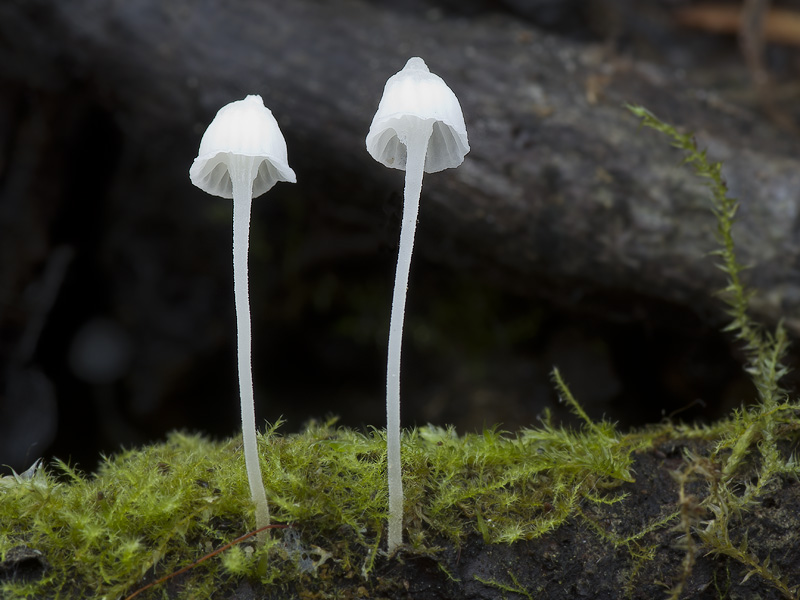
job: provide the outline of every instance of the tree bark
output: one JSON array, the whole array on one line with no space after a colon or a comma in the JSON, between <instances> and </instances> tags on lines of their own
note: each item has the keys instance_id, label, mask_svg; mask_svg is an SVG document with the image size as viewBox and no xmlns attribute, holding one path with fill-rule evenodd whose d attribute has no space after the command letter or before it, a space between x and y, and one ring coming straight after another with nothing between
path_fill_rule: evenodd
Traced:
<instances>
[{"instance_id":1,"label":"tree bark","mask_svg":"<svg viewBox=\"0 0 800 600\"><path fill-rule=\"evenodd\" d=\"M635 292L692 306L705 306L723 279L705 255L713 248L714 219L707 211L707 191L679 163L680 157L652 132L641 131L623 103L641 103L666 120L695 130L712 158L724 160L731 193L743 200L736 234L744 262L754 264L749 283L763 291L755 301L758 313L773 322L784 316L791 332L800 333L800 278L794 265L798 250L796 195L798 145L757 114L733 104L676 73L605 49L545 35L520 20L486 15L469 19L403 14L357 2L228 3L204 7L181 1L96 4L88 0L65 3L37 0L0 7L0 32L8 55L1 68L3 77L45 91L78 85L113 112L126 134L141 144L196 141L198 125L206 123L221 105L248 92L260 92L283 125L304 192L314 203L335 195L360 222L373 223L379 218L374 203L398 188L398 177L372 162L362 143L386 78L401 68L409 54L421 54L461 98L473 149L461 168L425 179L419 250L431 260L476 273L510 289L567 299L609 290ZM307 260L319 260L317 245L309 241ZM184 173L162 172L164 180Z\"/></svg>"}]
</instances>

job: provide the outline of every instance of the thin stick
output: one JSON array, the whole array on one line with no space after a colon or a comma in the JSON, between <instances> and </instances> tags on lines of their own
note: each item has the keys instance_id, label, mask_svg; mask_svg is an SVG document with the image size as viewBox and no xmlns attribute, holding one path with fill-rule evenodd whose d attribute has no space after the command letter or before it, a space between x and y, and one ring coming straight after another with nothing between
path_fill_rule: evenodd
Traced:
<instances>
[{"instance_id":1,"label":"thin stick","mask_svg":"<svg viewBox=\"0 0 800 600\"><path fill-rule=\"evenodd\" d=\"M188 571L222 552L239 543L268 529L277 528L290 528L292 525L284 525L272 524L254 530L241 536L204 556L192 563L139 589L123 600L130 600L150 588L160 584L176 576Z\"/></svg>"}]
</instances>

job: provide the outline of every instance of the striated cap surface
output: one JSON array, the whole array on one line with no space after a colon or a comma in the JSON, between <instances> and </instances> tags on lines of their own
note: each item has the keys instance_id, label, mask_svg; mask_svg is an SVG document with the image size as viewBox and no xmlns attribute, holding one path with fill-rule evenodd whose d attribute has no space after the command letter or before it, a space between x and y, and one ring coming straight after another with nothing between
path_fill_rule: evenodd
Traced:
<instances>
[{"instance_id":1,"label":"striated cap surface","mask_svg":"<svg viewBox=\"0 0 800 600\"><path fill-rule=\"evenodd\" d=\"M191 181L196 186L210 194L232 199L232 184L229 170L232 156L251 157L258 166L253 184L253 197L261 196L279 181L296 182L295 172L288 165L286 142L271 111L264 106L261 95L248 95L245 99L232 102L221 108L202 137L198 154L189 171Z\"/></svg>"},{"instance_id":2,"label":"striated cap surface","mask_svg":"<svg viewBox=\"0 0 800 600\"><path fill-rule=\"evenodd\" d=\"M417 56L409 59L404 68L388 79L376 113L373 119L366 141L368 152L379 162L389 167L404 170L406 163L406 137L415 120L430 120L434 121L425 161L425 171L431 173L459 166L469 150L466 128L461 107L454 93L440 77L430 72L424 61Z\"/></svg>"}]
</instances>

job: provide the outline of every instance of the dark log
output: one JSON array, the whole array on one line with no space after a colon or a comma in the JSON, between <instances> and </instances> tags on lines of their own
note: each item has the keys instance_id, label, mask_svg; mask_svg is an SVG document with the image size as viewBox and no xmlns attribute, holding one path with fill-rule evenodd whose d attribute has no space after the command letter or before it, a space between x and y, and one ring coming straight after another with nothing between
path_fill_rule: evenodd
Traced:
<instances>
[{"instance_id":1,"label":"dark log","mask_svg":"<svg viewBox=\"0 0 800 600\"><path fill-rule=\"evenodd\" d=\"M425 177L411 288L410 311L440 297L440 272L454 273L478 289L498 290L612 320L689 333L688 352L655 338L656 353L623 366L607 357L637 347L647 334L617 335L590 323L583 333L551 333L532 373L531 356L483 355L483 368L495 381L479 380L458 357L431 372L410 368L405 422L442 421L468 428L501 421L512 427L531 422L553 400L546 377L551 363L559 362L593 415L640 423L680 409L697 398L735 405L753 396L732 380L730 350L722 348L724 366L709 366L696 356L722 344L712 336L726 318L713 292L725 283L709 258L715 229L703 184L678 165L681 157L625 110L625 102L642 103L666 120L695 130L714 158L724 159L732 193L743 200L736 232L749 283L761 290L753 305L769 324L783 317L792 334L800 330L795 226L796 139L780 132L758 111L725 96L748 86L743 64L722 63L740 82L736 89L713 88L710 69L674 70L681 60L650 63L603 43L591 44L544 33L528 21L491 12L487 3L451 4L331 2L256 3L240 0L219 5L145 0L132 4L31 0L0 5L0 78L3 82L2 217L2 380L10 407L35 406L19 398L37 396L47 406L53 399L29 387L36 374L21 375L26 366L42 367L49 378L76 378L66 359L81 328L97 317L112 318L134 350L122 389L114 394L120 415L99 413L89 397L98 386L56 381L57 396L79 404L61 412L58 431L112 450L120 442L141 443L143 422L122 424L123 417L145 420L155 434L176 427L210 425L193 410L198 398L235 396L235 379L218 360L230 362L232 322L228 206L190 186L187 174L202 132L219 106L250 93L261 93L283 128L299 184L278 186L254 205L253 279L255 339L269 345L260 354L265 373L290 373L303 360L316 378L284 377L286 389L268 389L270 418L346 410L341 402L314 408L296 401L338 388L342 397L364 396L350 423L381 423L381 356L369 342L359 355L320 335L312 307L350 285L377 280L376 298L389 298L403 173L379 166L366 153L363 141L386 79L415 53L451 85L463 104L472 150L462 167ZM56 248L75 253L53 314L25 298L38 289ZM631 9L636 3L594 2L612 22L632 19L637 32L670 48L687 41ZM388 304L356 301L367 339L383 338ZM33 442L45 447L46 433L11 424L11 431L31 434L11 444L28 457ZM700 383L662 399L677 367ZM222 434L235 430L235 410L213 420ZM626 385L624 370L645 379L645 388ZM165 409L167 397L183 398L181 413ZM635 420L623 403L633 401L647 411ZM20 352L26 337L35 341L36 357ZM468 415L463 402L489 407ZM688 45L681 52L703 51L703 44ZM38 340L36 323L49 323ZM202 379L214 372L225 384Z\"/></svg>"},{"instance_id":2,"label":"dark log","mask_svg":"<svg viewBox=\"0 0 800 600\"><path fill-rule=\"evenodd\" d=\"M726 160L732 193L742 198L738 236L743 261L754 264L749 283L763 291L754 301L759 315L773 323L783 316L792 333L800 327L794 316L798 303L794 196L796 140L777 131L767 120L697 83L703 72L685 75L614 52L605 46L581 44L542 33L520 20L485 13L467 19L436 11L401 12L357 2L269 4L242 1L204 7L182 2L139 2L135 5L36 1L4 3L0 10L0 38L6 59L0 68L11 97L7 126L12 130L5 176L7 247L2 286L15 323L30 321L20 294L35 278L50 247L65 240L79 248L75 264L98 263L111 278L107 288L83 294L83 304L106 301L139 337L138 383L145 373L161 372L160 383L132 393L150 397L183 367L176 354L213 352L221 337L196 335L198 329L231 330L217 316L231 313L222 292L228 286L227 223L207 216L226 207L189 186L186 175L202 131L220 105L251 92L261 93L283 127L300 184L280 187L254 210L281 257L291 235L280 230L301 210L302 240L295 243L289 275L268 270L265 285L291 297L292 274L367 257L396 243L396 228L386 226L386 208L396 211L402 175L374 163L364 150L364 137L386 77L400 68L409 54L422 54L462 99L473 150L462 167L425 178L416 260L451 267L472 279L521 294L604 311L606 318L629 319L638 305L624 298L633 294L682 304L720 324L725 319L713 294L724 282L706 255L713 247L714 224L703 185L677 164L681 158L653 133L641 130L622 104L640 102L667 120L696 129L714 157ZM34 142L37 129L51 133L34 167L15 149ZM11 347L25 326L5 324ZM211 278L199 273L212 264Z\"/></svg>"},{"instance_id":3,"label":"dark log","mask_svg":"<svg viewBox=\"0 0 800 600\"><path fill-rule=\"evenodd\" d=\"M418 249L431 260L472 272L507 287L533 294L547 293L568 297L603 290L629 290L690 305L705 305L723 280L705 255L713 246L714 223L703 186L677 164L680 158L651 132L642 132L622 104L641 103L666 119L695 130L714 158L724 160L731 191L743 201L737 233L744 262L755 264L749 282L764 292L756 299L758 312L773 322L784 316L791 331L799 333L800 279L794 265L797 254L797 140L778 131L756 113L734 105L668 70L619 56L596 45L581 45L543 34L518 20L487 16L469 19L400 14L358 3L228 3L215 7L179 2L138 2L133 6L76 1L67 4L41 1L3 4L0 31L6 49L2 75L46 90L79 84L112 110L126 134L151 144L178 143L187 152L174 163L187 165L199 130L223 103L249 92L260 92L283 126L302 187L296 194L320 201L326 195L350 206L359 221L378 221L377 201L399 188L399 176L375 165L363 150L363 139L386 77L400 68L409 54L421 54L460 96L473 149L462 168L425 179ZM308 260L319 260L317 246L310 241ZM162 181L184 175L164 170Z\"/></svg>"}]
</instances>

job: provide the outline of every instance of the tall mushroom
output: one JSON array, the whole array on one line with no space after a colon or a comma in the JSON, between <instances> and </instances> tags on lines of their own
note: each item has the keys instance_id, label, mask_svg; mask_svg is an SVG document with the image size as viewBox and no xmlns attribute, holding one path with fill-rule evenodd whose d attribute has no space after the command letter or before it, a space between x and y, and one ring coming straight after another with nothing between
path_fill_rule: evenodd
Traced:
<instances>
[{"instance_id":1,"label":"tall mushroom","mask_svg":"<svg viewBox=\"0 0 800 600\"><path fill-rule=\"evenodd\" d=\"M409 59L403 69L388 79L381 99L366 139L367 150L375 160L389 167L405 171L404 207L391 313L387 365L387 453L389 496L388 551L392 553L402 542L403 496L400 451L400 364L403 321L410 266L422 184L423 172L433 173L460 165L469 149L466 128L460 105L455 95L440 77L431 73L422 58L414 57Z\"/></svg>"},{"instance_id":2,"label":"tall mushroom","mask_svg":"<svg viewBox=\"0 0 800 600\"><path fill-rule=\"evenodd\" d=\"M270 524L269 510L260 468L257 450L251 356L251 330L248 287L248 258L249 230L252 198L257 197L271 189L279 181L296 182L295 172L288 165L286 143L275 119L259 95L249 95L243 100L232 102L220 109L202 137L198 154L189 171L191 181L196 186L210 194L233 200L233 263L235 308L237 320L237 345L244 455L251 496L255 505L257 529Z\"/></svg>"}]
</instances>

